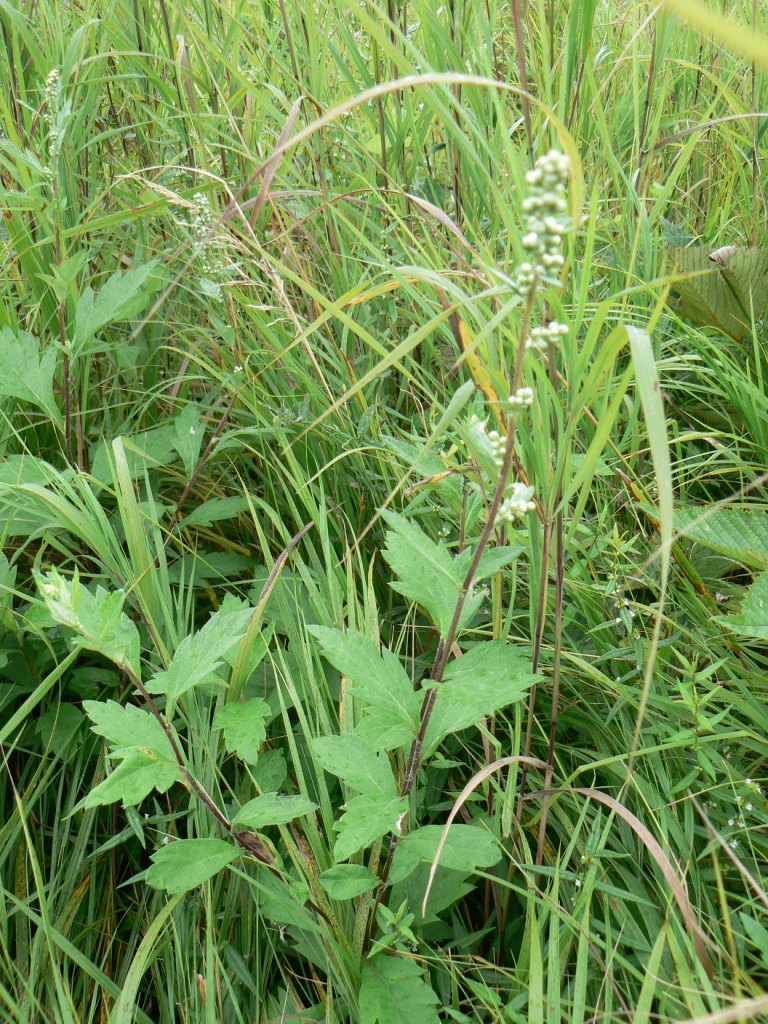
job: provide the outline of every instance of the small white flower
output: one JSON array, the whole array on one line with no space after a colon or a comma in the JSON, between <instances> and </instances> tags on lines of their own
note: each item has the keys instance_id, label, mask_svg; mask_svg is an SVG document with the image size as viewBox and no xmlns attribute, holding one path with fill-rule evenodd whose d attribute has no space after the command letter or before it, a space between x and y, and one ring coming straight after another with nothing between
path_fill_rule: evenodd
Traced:
<instances>
[{"instance_id":1,"label":"small white flower","mask_svg":"<svg viewBox=\"0 0 768 1024\"><path fill-rule=\"evenodd\" d=\"M533 389L528 387L524 387L519 389L508 397L508 405L513 408L531 406L533 402Z\"/></svg>"},{"instance_id":2,"label":"small white flower","mask_svg":"<svg viewBox=\"0 0 768 1024\"><path fill-rule=\"evenodd\" d=\"M535 503L531 500L534 492L534 488L516 481L512 486L510 495L501 502L496 518L496 525L506 522L512 522L522 517L528 512L535 508Z\"/></svg>"}]
</instances>

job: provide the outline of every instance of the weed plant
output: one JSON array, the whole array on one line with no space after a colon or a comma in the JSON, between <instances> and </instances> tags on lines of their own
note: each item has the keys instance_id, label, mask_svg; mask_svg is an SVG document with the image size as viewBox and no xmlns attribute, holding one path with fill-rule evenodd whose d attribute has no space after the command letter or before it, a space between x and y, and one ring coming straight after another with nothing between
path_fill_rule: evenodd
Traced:
<instances>
[{"instance_id":1,"label":"weed plant","mask_svg":"<svg viewBox=\"0 0 768 1024\"><path fill-rule=\"evenodd\" d=\"M744 1021L768 1015L767 775L768 437L765 212L768 25L760 3L536 2L271 0L0 0L0 534L0 753L0 1020L15 1024L244 1024L311 1021L371 1024Z\"/></svg>"}]
</instances>

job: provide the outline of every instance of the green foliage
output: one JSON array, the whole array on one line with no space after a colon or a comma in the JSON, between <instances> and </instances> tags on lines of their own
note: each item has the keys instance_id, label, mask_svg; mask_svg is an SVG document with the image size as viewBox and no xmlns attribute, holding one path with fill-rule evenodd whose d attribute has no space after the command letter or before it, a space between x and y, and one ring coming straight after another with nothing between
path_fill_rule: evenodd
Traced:
<instances>
[{"instance_id":1,"label":"green foliage","mask_svg":"<svg viewBox=\"0 0 768 1024\"><path fill-rule=\"evenodd\" d=\"M269 792L251 800L241 807L233 819L233 823L247 826L253 829L260 829L268 825L283 824L310 813L317 809L317 805L301 796L291 796L281 795L275 792Z\"/></svg>"},{"instance_id":2,"label":"green foliage","mask_svg":"<svg viewBox=\"0 0 768 1024\"><path fill-rule=\"evenodd\" d=\"M331 899L338 900L349 900L373 890L378 885L378 876L363 865L349 864L338 864L322 873L320 880L321 885Z\"/></svg>"},{"instance_id":3,"label":"green foliage","mask_svg":"<svg viewBox=\"0 0 768 1024\"><path fill-rule=\"evenodd\" d=\"M228 752L237 754L242 760L251 764L256 764L261 746L266 737L266 720L271 716L271 709L266 702L257 697L244 702L234 702L221 706L216 713L214 720L214 728L222 730L225 746Z\"/></svg>"},{"instance_id":4,"label":"green foliage","mask_svg":"<svg viewBox=\"0 0 768 1024\"><path fill-rule=\"evenodd\" d=\"M161 889L169 893L183 893L195 888L217 875L221 870L239 857L239 851L230 843L216 839L177 840L157 850L152 856L152 864L146 872L146 882L154 888Z\"/></svg>"},{"instance_id":5,"label":"green foliage","mask_svg":"<svg viewBox=\"0 0 768 1024\"><path fill-rule=\"evenodd\" d=\"M140 803L153 791L164 793L177 781L181 778L178 764L169 756L154 750L136 746L122 748L118 754L123 758L110 773L106 780L93 788L84 799L83 805L88 808L121 802L126 807L135 806Z\"/></svg>"},{"instance_id":6,"label":"green foliage","mask_svg":"<svg viewBox=\"0 0 768 1024\"><path fill-rule=\"evenodd\" d=\"M0 394L30 404L43 411L58 425L62 425L63 419L55 398L53 385L56 368L56 350L50 346L42 353L37 338L25 331L16 332L5 326L0 332L0 359L3 369L0 379Z\"/></svg>"},{"instance_id":7,"label":"green foliage","mask_svg":"<svg viewBox=\"0 0 768 1024\"><path fill-rule=\"evenodd\" d=\"M134 318L146 308L152 291L157 289L160 282L153 279L157 269L157 262L150 261L123 273L118 272L111 275L96 295L90 286L86 287L78 300L74 332L75 347L82 350L96 334L109 325Z\"/></svg>"},{"instance_id":8,"label":"green foliage","mask_svg":"<svg viewBox=\"0 0 768 1024\"><path fill-rule=\"evenodd\" d=\"M753 511L745 509L723 508L704 512L694 509L679 509L675 515L675 528L688 538L756 568L768 568L768 516L763 510Z\"/></svg>"},{"instance_id":9,"label":"green foliage","mask_svg":"<svg viewBox=\"0 0 768 1024\"><path fill-rule=\"evenodd\" d=\"M674 252L680 273L693 275L689 278L676 281L674 288L679 294L682 313L696 324L714 326L737 339L742 339L749 329L753 317L759 320L768 304L768 249L731 246L722 246L715 251L705 246L694 246Z\"/></svg>"},{"instance_id":10,"label":"green foliage","mask_svg":"<svg viewBox=\"0 0 768 1024\"><path fill-rule=\"evenodd\" d=\"M436 749L445 736L479 723L482 718L492 715L523 699L539 677L531 673L527 657L503 641L488 641L470 648L462 657L451 663L446 671L443 682L438 686L434 710L425 737L425 748L429 751Z\"/></svg>"},{"instance_id":11,"label":"green foliage","mask_svg":"<svg viewBox=\"0 0 768 1024\"><path fill-rule=\"evenodd\" d=\"M470 548L453 557L445 546L434 543L415 523L400 515L386 511L381 514L390 527L383 552L384 558L399 579L391 584L394 589L419 605L425 610L442 636L447 636L461 591L467 576L474 551ZM480 580L499 571L517 556L519 548L502 547L486 553L474 577ZM483 594L477 590L468 595L458 622L458 629L464 628L477 612L483 600Z\"/></svg>"},{"instance_id":12,"label":"green foliage","mask_svg":"<svg viewBox=\"0 0 768 1024\"><path fill-rule=\"evenodd\" d=\"M712 22L712 4L557 4L262 4L178 3L58 4L0 3L0 360L0 737L4 762L0 843L0 1017L9 1024L206 1021L454 1021L470 1024L702 1020L764 1009L768 977L763 899L768 861L765 470L768 459L765 238L761 219L768 78L759 73L767 27L761 4L734 3ZM528 309L518 269L542 244L528 238L531 161L553 147L571 157L562 267L547 268ZM511 416L516 419L509 476L525 514L488 522ZM520 339L551 317L569 330L521 357ZM669 887L677 870L692 908L684 926ZM425 909L424 894L447 817L455 811ZM710 965L695 944L694 921L706 926ZM655 841L675 868L660 874Z\"/></svg>"},{"instance_id":13,"label":"green foliage","mask_svg":"<svg viewBox=\"0 0 768 1024\"><path fill-rule=\"evenodd\" d=\"M122 705L112 700L101 702L89 700L83 702L83 708L92 722L92 731L98 735L105 737L115 752L127 748L142 747L158 751L166 750L168 743L166 735L157 719L149 712L130 704Z\"/></svg>"},{"instance_id":14,"label":"green foliage","mask_svg":"<svg viewBox=\"0 0 768 1024\"><path fill-rule=\"evenodd\" d=\"M135 678L140 678L140 639L136 626L123 610L125 595L119 591L110 593L98 585L93 592L82 586L76 569L70 582L65 579L54 569L46 575L35 573L35 580L53 621L72 629L76 634L72 641L74 646L96 652L132 672Z\"/></svg>"},{"instance_id":15,"label":"green foliage","mask_svg":"<svg viewBox=\"0 0 768 1024\"><path fill-rule=\"evenodd\" d=\"M313 625L309 631L318 641L323 655L351 684L349 692L360 700L367 711L356 727L356 732L374 751L393 750L413 740L418 732L418 720L421 697L414 690L408 677L396 656L386 649L379 652L372 640L353 630L345 633Z\"/></svg>"},{"instance_id":16,"label":"green foliage","mask_svg":"<svg viewBox=\"0 0 768 1024\"><path fill-rule=\"evenodd\" d=\"M339 861L345 860L383 836L394 831L407 808L407 800L400 795L386 755L376 751L355 733L349 733L339 737L320 737L313 742L313 752L324 769L340 778L348 787L360 793L346 801L346 809L334 827L338 834L333 850L334 858Z\"/></svg>"},{"instance_id":17,"label":"green foliage","mask_svg":"<svg viewBox=\"0 0 768 1024\"><path fill-rule=\"evenodd\" d=\"M763 574L745 591L740 612L732 615L716 617L718 622L742 636L764 640L768 639L768 574Z\"/></svg>"},{"instance_id":18,"label":"green foliage","mask_svg":"<svg viewBox=\"0 0 768 1024\"><path fill-rule=\"evenodd\" d=\"M242 638L253 613L251 608L238 601L233 601L213 614L205 625L199 631L184 638L177 648L167 669L154 675L147 683L147 690L154 694L165 694L169 700L176 700L192 688L214 680L214 674L223 664L225 655L236 647Z\"/></svg>"},{"instance_id":19,"label":"green foliage","mask_svg":"<svg viewBox=\"0 0 768 1024\"><path fill-rule=\"evenodd\" d=\"M423 969L417 962L405 958L382 955L373 958L364 964L360 994L360 1024L395 1024L405 1018L417 1024L437 1024L439 1018L435 1008L439 999L425 980Z\"/></svg>"}]
</instances>

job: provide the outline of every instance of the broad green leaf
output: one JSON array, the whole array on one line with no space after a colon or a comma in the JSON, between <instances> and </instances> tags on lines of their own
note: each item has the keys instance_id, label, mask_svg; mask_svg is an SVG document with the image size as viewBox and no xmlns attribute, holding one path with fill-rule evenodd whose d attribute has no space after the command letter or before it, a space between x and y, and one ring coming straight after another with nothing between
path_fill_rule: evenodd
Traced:
<instances>
[{"instance_id":1,"label":"broad green leaf","mask_svg":"<svg viewBox=\"0 0 768 1024\"><path fill-rule=\"evenodd\" d=\"M363 967L359 1000L360 1024L421 1024L439 1024L439 1017L435 1008L440 1001L424 977L424 970L415 960L383 954L367 960Z\"/></svg>"},{"instance_id":2,"label":"broad green leaf","mask_svg":"<svg viewBox=\"0 0 768 1024\"><path fill-rule=\"evenodd\" d=\"M437 695L425 739L425 755L433 752L446 735L478 724L483 717L487 717L524 698L538 677L531 673L527 657L520 651L504 641L488 641L476 645L461 657L451 662L446 670L443 682L437 688Z\"/></svg>"},{"instance_id":3,"label":"broad green leaf","mask_svg":"<svg viewBox=\"0 0 768 1024\"><path fill-rule=\"evenodd\" d=\"M173 421L175 435L173 441L173 446L181 457L188 477L192 476L198 462L205 431L205 425L201 418L200 410L197 404L190 401Z\"/></svg>"},{"instance_id":4,"label":"broad green leaf","mask_svg":"<svg viewBox=\"0 0 768 1024\"><path fill-rule=\"evenodd\" d=\"M439 870L430 887L427 908L422 912L424 896L430 877L430 866L422 861L406 879L393 885L390 898L390 905L399 906L405 901L413 912L415 925L424 925L436 921L443 910L462 899L471 892L475 886L468 878L468 873L449 869Z\"/></svg>"},{"instance_id":5,"label":"broad green leaf","mask_svg":"<svg viewBox=\"0 0 768 1024\"><path fill-rule=\"evenodd\" d=\"M75 632L74 645L100 653L121 667L126 667L140 680L140 638L135 624L122 612L125 596L121 591L108 592L98 585L92 592L80 584L77 569L69 581L55 569L46 574L34 573L35 579L48 611L54 620Z\"/></svg>"},{"instance_id":6,"label":"broad green leaf","mask_svg":"<svg viewBox=\"0 0 768 1024\"><path fill-rule=\"evenodd\" d=\"M354 898L366 892L370 891L377 886L379 879L369 868L363 865L349 864L339 864L325 871L320 876L320 883L331 899L341 901Z\"/></svg>"},{"instance_id":7,"label":"broad green leaf","mask_svg":"<svg viewBox=\"0 0 768 1024\"><path fill-rule=\"evenodd\" d=\"M54 398L53 383L56 368L56 351L51 345L41 354L39 341L32 335L24 331L15 332L6 326L0 332L0 395L27 402L46 412L55 423L62 424L63 418Z\"/></svg>"},{"instance_id":8,"label":"broad green leaf","mask_svg":"<svg viewBox=\"0 0 768 1024\"><path fill-rule=\"evenodd\" d=\"M41 713L36 723L36 731L48 748L55 753L62 758L68 746L74 738L84 718L82 712L73 704L57 701L54 705Z\"/></svg>"},{"instance_id":9,"label":"broad green leaf","mask_svg":"<svg viewBox=\"0 0 768 1024\"><path fill-rule=\"evenodd\" d=\"M176 841L162 847L152 854L152 864L146 872L146 882L154 888L163 890L169 893L183 893L200 885L207 881L240 856L240 851L232 844L220 839L195 839Z\"/></svg>"},{"instance_id":10,"label":"broad green leaf","mask_svg":"<svg viewBox=\"0 0 768 1024\"><path fill-rule=\"evenodd\" d=\"M173 425L166 424L123 439L129 475L133 479L143 479L146 469L171 464L178 458L178 453L174 447L175 433ZM99 482L110 483L112 478L111 470L112 454L111 439L99 441L93 457L92 474Z\"/></svg>"},{"instance_id":11,"label":"broad green leaf","mask_svg":"<svg viewBox=\"0 0 768 1024\"><path fill-rule=\"evenodd\" d=\"M764 511L727 508L720 508L712 511L696 509L680 509L675 514L675 529L690 539L756 568L768 568L768 514Z\"/></svg>"},{"instance_id":12,"label":"broad green leaf","mask_svg":"<svg viewBox=\"0 0 768 1024\"><path fill-rule=\"evenodd\" d=\"M283 824L293 820L298 817L309 814L317 809L317 805L303 796L297 795L281 795L275 792L271 792L255 798L243 805L232 822L253 829L258 829L271 825Z\"/></svg>"},{"instance_id":13,"label":"broad green leaf","mask_svg":"<svg viewBox=\"0 0 768 1024\"><path fill-rule=\"evenodd\" d=\"M257 764L251 773L256 784L263 792L277 791L283 784L287 776L287 765L284 754L279 750L272 749L261 753Z\"/></svg>"},{"instance_id":14,"label":"broad green leaf","mask_svg":"<svg viewBox=\"0 0 768 1024\"><path fill-rule=\"evenodd\" d=\"M350 692L373 711L358 729L374 750L386 750L395 749L411 741L417 734L421 696L413 690L409 677L396 656L386 649L379 650L376 644L368 637L354 630L346 632L319 626L309 627L309 632L318 639L323 656L352 684Z\"/></svg>"},{"instance_id":15,"label":"broad green leaf","mask_svg":"<svg viewBox=\"0 0 768 1024\"><path fill-rule=\"evenodd\" d=\"M215 523L234 518L249 511L250 503L247 498L234 496L226 498L213 498L195 507L183 520L183 526L209 526Z\"/></svg>"},{"instance_id":16,"label":"broad green leaf","mask_svg":"<svg viewBox=\"0 0 768 1024\"><path fill-rule=\"evenodd\" d=\"M85 289L78 302L75 323L75 345L78 349L105 326L135 317L146 307L151 292L159 282L153 276L157 263L150 262L123 273L117 272L110 276L97 294L89 287Z\"/></svg>"},{"instance_id":17,"label":"broad green leaf","mask_svg":"<svg viewBox=\"0 0 768 1024\"><path fill-rule=\"evenodd\" d=\"M296 927L305 934L323 934L313 914L305 907L309 897L309 890L301 883L292 879L287 882L267 872L260 872L256 877L253 884L258 890L258 905L260 913L268 920L278 923Z\"/></svg>"},{"instance_id":18,"label":"broad green leaf","mask_svg":"<svg viewBox=\"0 0 768 1024\"><path fill-rule=\"evenodd\" d=\"M703 272L697 276L675 282L674 289L680 297L681 313L696 324L713 326L740 340L750 326L752 307L756 320L761 316L768 302L768 249L728 246L713 250L707 246L692 246L673 252L680 274Z\"/></svg>"},{"instance_id":19,"label":"broad green leaf","mask_svg":"<svg viewBox=\"0 0 768 1024\"><path fill-rule=\"evenodd\" d=\"M740 635L757 639L768 640L768 573L758 577L751 586L747 588L740 613L732 615L715 617L715 621Z\"/></svg>"},{"instance_id":20,"label":"broad green leaf","mask_svg":"<svg viewBox=\"0 0 768 1024\"><path fill-rule=\"evenodd\" d=\"M475 575L475 580L482 580L499 572L520 556L525 550L523 546L508 546L488 547L482 554ZM461 575L463 579L470 567L474 553L474 548L467 548L456 557L457 562L461 568Z\"/></svg>"},{"instance_id":21,"label":"broad green leaf","mask_svg":"<svg viewBox=\"0 0 768 1024\"><path fill-rule=\"evenodd\" d=\"M339 835L334 846L334 859L338 861L346 860L357 852L370 846L374 841L391 832L396 831L399 820L407 810L408 802L406 798L395 795L372 792L366 792L348 800L344 814L334 826Z\"/></svg>"},{"instance_id":22,"label":"broad green leaf","mask_svg":"<svg viewBox=\"0 0 768 1024\"><path fill-rule=\"evenodd\" d=\"M240 607L234 611L227 611L223 608L212 615L206 625L197 632L185 638L178 647L167 670L156 674L147 684L147 689L152 693L163 693L173 700L177 699L188 690L209 680L212 675L222 664L226 653L240 642L254 611L249 607Z\"/></svg>"},{"instance_id":23,"label":"broad green leaf","mask_svg":"<svg viewBox=\"0 0 768 1024\"><path fill-rule=\"evenodd\" d=\"M453 824L450 829L440 857L440 866L469 874L479 867L485 868L497 863L502 855L498 842L489 830L475 825ZM396 849L389 878L392 884L404 880L422 864L430 866L436 854L443 831L442 826L431 825L416 829L401 840Z\"/></svg>"},{"instance_id":24,"label":"broad green leaf","mask_svg":"<svg viewBox=\"0 0 768 1024\"><path fill-rule=\"evenodd\" d=\"M245 762L255 764L258 759L260 747L266 737L266 720L273 714L268 704L258 697L244 702L233 702L220 707L214 718L214 728L222 730L226 748L229 753L235 753Z\"/></svg>"},{"instance_id":25,"label":"broad green leaf","mask_svg":"<svg viewBox=\"0 0 768 1024\"><path fill-rule=\"evenodd\" d=\"M168 739L160 723L150 712L129 704L124 706L112 700L104 702L84 700L83 708L93 724L91 728L93 732L107 739L111 747L117 749L143 747L157 752L162 756L170 756L171 752Z\"/></svg>"},{"instance_id":26,"label":"broad green leaf","mask_svg":"<svg viewBox=\"0 0 768 1024\"><path fill-rule=\"evenodd\" d=\"M432 541L417 524L401 515L383 510L382 515L389 526L383 551L384 558L399 579L390 585L399 593L416 603L425 610L443 638L448 634L468 565L465 556L458 560L451 555L447 548ZM482 602L482 594L470 593L465 602L459 627L467 623L476 612Z\"/></svg>"},{"instance_id":27,"label":"broad green leaf","mask_svg":"<svg viewBox=\"0 0 768 1024\"><path fill-rule=\"evenodd\" d=\"M179 765L173 760L160 756L156 751L138 747L122 751L124 758L112 771L104 782L95 787L83 801L86 808L114 803L119 801L126 806L136 806L153 791L166 792L181 776Z\"/></svg>"},{"instance_id":28,"label":"broad green leaf","mask_svg":"<svg viewBox=\"0 0 768 1024\"><path fill-rule=\"evenodd\" d=\"M325 770L338 777L347 785L362 792L392 797L397 796L397 786L386 754L375 752L364 740L354 733L348 733L342 736L322 737L312 740L312 748L319 762Z\"/></svg>"}]
</instances>

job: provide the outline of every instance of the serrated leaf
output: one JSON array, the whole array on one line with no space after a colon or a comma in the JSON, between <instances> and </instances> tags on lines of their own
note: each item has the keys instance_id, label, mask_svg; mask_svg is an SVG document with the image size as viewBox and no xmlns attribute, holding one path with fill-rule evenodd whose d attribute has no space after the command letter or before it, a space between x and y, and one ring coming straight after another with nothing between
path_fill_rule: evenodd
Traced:
<instances>
[{"instance_id":1,"label":"serrated leaf","mask_svg":"<svg viewBox=\"0 0 768 1024\"><path fill-rule=\"evenodd\" d=\"M721 508L710 512L697 509L682 509L675 512L675 529L686 537L753 567L768 568L768 516L767 512L728 508Z\"/></svg>"},{"instance_id":2,"label":"serrated leaf","mask_svg":"<svg viewBox=\"0 0 768 1024\"><path fill-rule=\"evenodd\" d=\"M398 821L407 810L408 801L405 797L369 791L348 800L345 806L345 812L334 827L338 834L334 847L334 859L338 861L346 860L378 839L396 830Z\"/></svg>"},{"instance_id":3,"label":"serrated leaf","mask_svg":"<svg viewBox=\"0 0 768 1024\"><path fill-rule=\"evenodd\" d=\"M222 730L226 748L229 753L235 753L246 763L255 764L258 759L260 747L266 737L266 720L273 714L268 704L258 697L244 702L233 702L220 707L214 718L214 728Z\"/></svg>"},{"instance_id":4,"label":"serrated leaf","mask_svg":"<svg viewBox=\"0 0 768 1024\"><path fill-rule=\"evenodd\" d=\"M252 829L258 829L271 825L283 824L317 810L317 805L303 796L297 795L281 795L275 792L271 792L255 798L243 805L233 819L233 823L246 826Z\"/></svg>"},{"instance_id":5,"label":"serrated leaf","mask_svg":"<svg viewBox=\"0 0 768 1024\"><path fill-rule=\"evenodd\" d=\"M312 740L312 748L319 762L325 770L338 777L347 785L362 792L392 797L397 796L397 786L387 757L381 753L377 753L360 737L352 732L342 736L322 737Z\"/></svg>"},{"instance_id":6,"label":"serrated leaf","mask_svg":"<svg viewBox=\"0 0 768 1024\"><path fill-rule=\"evenodd\" d=\"M525 550L522 545L508 546L488 547L482 554L475 575L475 580L482 580L499 572L520 556ZM457 561L461 568L462 579L469 570L474 553L474 548L467 548L457 557Z\"/></svg>"},{"instance_id":7,"label":"serrated leaf","mask_svg":"<svg viewBox=\"0 0 768 1024\"><path fill-rule=\"evenodd\" d=\"M453 824L449 830L440 858L440 866L467 874L474 872L478 867L485 868L496 864L503 854L496 839L490 831L477 825ZM434 859L443 833L443 826L432 825L419 828L410 833L399 842L392 863L389 879L393 885L404 880L421 865L430 865Z\"/></svg>"},{"instance_id":8,"label":"serrated leaf","mask_svg":"<svg viewBox=\"0 0 768 1024\"><path fill-rule=\"evenodd\" d=\"M77 569L69 581L53 569L47 574L33 572L40 593L52 618L74 632L73 645L102 654L119 666L128 668L137 678L141 679L140 650L140 638L135 624L122 612L125 596L122 591L108 592L98 585L92 592L80 584Z\"/></svg>"},{"instance_id":9,"label":"serrated leaf","mask_svg":"<svg viewBox=\"0 0 768 1024\"><path fill-rule=\"evenodd\" d=\"M183 521L183 526L210 526L216 523L234 518L249 510L250 504L247 498L234 496L226 498L213 498L195 507Z\"/></svg>"},{"instance_id":10,"label":"serrated leaf","mask_svg":"<svg viewBox=\"0 0 768 1024\"><path fill-rule=\"evenodd\" d=\"M157 674L146 684L150 693L164 693L173 701L193 687L208 681L217 668L222 665L225 654L240 642L254 611L248 607L241 607L234 611L227 611L223 608L212 615L206 625L194 634L185 638L178 647L167 670Z\"/></svg>"},{"instance_id":11,"label":"serrated leaf","mask_svg":"<svg viewBox=\"0 0 768 1024\"><path fill-rule=\"evenodd\" d=\"M111 747L116 749L138 747L143 747L157 752L162 755L171 753L167 736L159 722L150 712L129 704L124 706L112 700L104 702L84 700L83 708L93 724L91 728L94 733L106 738Z\"/></svg>"},{"instance_id":12,"label":"serrated leaf","mask_svg":"<svg viewBox=\"0 0 768 1024\"><path fill-rule=\"evenodd\" d=\"M450 663L445 673L443 682L437 687L437 695L427 731L424 745L425 755L433 752L446 735L478 724L483 717L487 717L524 698L538 677L531 673L527 659L520 651L503 641L487 641L474 646L466 654Z\"/></svg>"},{"instance_id":13,"label":"serrated leaf","mask_svg":"<svg viewBox=\"0 0 768 1024\"><path fill-rule=\"evenodd\" d=\"M422 698L413 689L409 678L396 655L386 649L379 650L376 644L368 637L354 630L346 632L315 625L308 630L319 642L323 656L352 684L350 692L370 709L356 731L366 739L374 750L386 750L395 749L411 741L418 733L419 710Z\"/></svg>"},{"instance_id":14,"label":"serrated leaf","mask_svg":"<svg viewBox=\"0 0 768 1024\"><path fill-rule=\"evenodd\" d=\"M768 573L758 577L746 591L741 610L738 614L715 617L715 621L743 636L764 640L768 640Z\"/></svg>"},{"instance_id":15,"label":"serrated leaf","mask_svg":"<svg viewBox=\"0 0 768 1024\"><path fill-rule=\"evenodd\" d=\"M147 469L170 464L179 457L173 445L175 433L172 425L166 424L123 439L125 454L131 479L143 479ZM112 480L111 472L112 452L111 441L102 440L97 444L93 459L92 474L98 481L108 483Z\"/></svg>"},{"instance_id":16,"label":"serrated leaf","mask_svg":"<svg viewBox=\"0 0 768 1024\"><path fill-rule=\"evenodd\" d=\"M458 563L447 548L432 541L417 524L401 515L385 510L381 514L389 526L383 551L384 558L399 579L390 585L399 593L416 603L425 610L443 638L448 634L466 572L462 572L463 561ZM483 602L481 594L470 594L465 602L460 625L465 625Z\"/></svg>"},{"instance_id":17,"label":"serrated leaf","mask_svg":"<svg viewBox=\"0 0 768 1024\"><path fill-rule=\"evenodd\" d=\"M154 888L164 890L171 894L186 892L207 881L240 856L240 851L230 843L217 839L194 839L176 841L162 847L152 854L152 864L146 872L146 882Z\"/></svg>"},{"instance_id":18,"label":"serrated leaf","mask_svg":"<svg viewBox=\"0 0 768 1024\"><path fill-rule=\"evenodd\" d=\"M415 960L387 955L380 955L367 960L363 967L359 1000L360 1024L402 1024L406 1021L410 1024L439 1024L439 1017L435 1008L440 1001L424 977L423 968Z\"/></svg>"},{"instance_id":19,"label":"serrated leaf","mask_svg":"<svg viewBox=\"0 0 768 1024\"><path fill-rule=\"evenodd\" d=\"M187 476L191 477L198 462L205 431L198 404L190 401L175 418L173 422L174 430L173 446L181 457Z\"/></svg>"},{"instance_id":20,"label":"serrated leaf","mask_svg":"<svg viewBox=\"0 0 768 1024\"><path fill-rule=\"evenodd\" d=\"M330 898L339 901L351 899L370 891L378 885L379 879L369 868L363 865L349 864L339 864L325 871L320 875L320 883Z\"/></svg>"},{"instance_id":21,"label":"serrated leaf","mask_svg":"<svg viewBox=\"0 0 768 1024\"><path fill-rule=\"evenodd\" d=\"M135 317L145 308L154 285L152 277L157 265L156 262L150 262L123 273L117 272L110 276L97 294L89 286L85 289L78 302L75 323L75 346L80 348L95 334L105 326Z\"/></svg>"},{"instance_id":22,"label":"serrated leaf","mask_svg":"<svg viewBox=\"0 0 768 1024\"><path fill-rule=\"evenodd\" d=\"M696 324L716 327L738 340L742 338L751 324L752 307L756 320L761 316L768 302L768 250L757 247L726 246L713 251L711 247L701 245L673 251L680 273L689 274L705 271L698 276L674 282L674 289L680 297L681 313Z\"/></svg>"},{"instance_id":23,"label":"serrated leaf","mask_svg":"<svg viewBox=\"0 0 768 1024\"><path fill-rule=\"evenodd\" d=\"M126 806L134 806L146 798L152 791L165 792L181 777L179 765L174 761L160 756L156 751L136 747L120 752L125 757L113 770L105 780L91 791L83 801L86 808L114 803L120 801Z\"/></svg>"},{"instance_id":24,"label":"serrated leaf","mask_svg":"<svg viewBox=\"0 0 768 1024\"><path fill-rule=\"evenodd\" d=\"M27 402L45 411L55 423L62 424L63 418L54 398L53 384L57 357L55 349L50 346L42 354L37 338L24 331L15 332L6 326L0 332L0 395Z\"/></svg>"}]
</instances>

